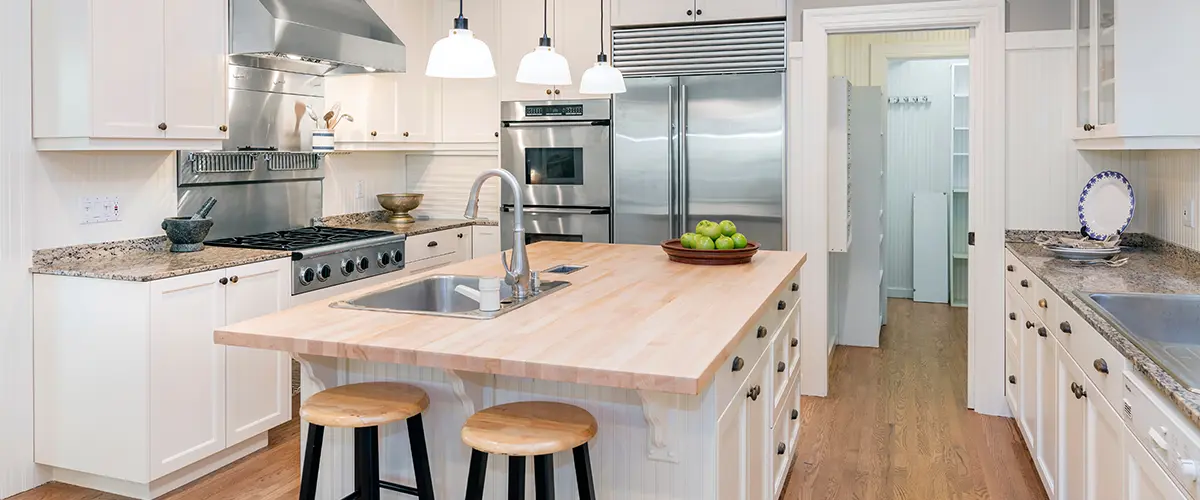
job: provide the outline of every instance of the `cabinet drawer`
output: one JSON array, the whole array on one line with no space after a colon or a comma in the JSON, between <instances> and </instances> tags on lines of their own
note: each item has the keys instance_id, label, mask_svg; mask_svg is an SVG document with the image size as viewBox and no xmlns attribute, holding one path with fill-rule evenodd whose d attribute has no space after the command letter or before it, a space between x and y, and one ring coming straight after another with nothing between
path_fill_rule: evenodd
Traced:
<instances>
[{"instance_id":1,"label":"cabinet drawer","mask_svg":"<svg viewBox=\"0 0 1200 500\"><path fill-rule=\"evenodd\" d=\"M461 261L457 253L451 253L423 259L416 261L407 261L404 269L410 274L414 274L442 267Z\"/></svg>"},{"instance_id":2,"label":"cabinet drawer","mask_svg":"<svg viewBox=\"0 0 1200 500\"><path fill-rule=\"evenodd\" d=\"M780 421L772 429L772 435L773 439L770 443L769 453L773 457L771 461L773 465L772 470L772 485L775 492L780 490L787 475L789 459L793 453L790 432L790 427L786 422Z\"/></svg>"},{"instance_id":3,"label":"cabinet drawer","mask_svg":"<svg viewBox=\"0 0 1200 500\"><path fill-rule=\"evenodd\" d=\"M785 401L786 395L785 390L788 386L797 367L790 359L792 351L798 351L798 347L791 347L790 341L794 340L797 319L799 314L797 309L791 309L787 319L773 338L771 346L771 364L770 368L772 372L773 414L778 413Z\"/></svg>"},{"instance_id":4,"label":"cabinet drawer","mask_svg":"<svg viewBox=\"0 0 1200 500\"><path fill-rule=\"evenodd\" d=\"M1006 284L1005 287L1006 294L1005 299L1005 331L1008 342L1016 345L1018 341L1020 333L1024 329L1023 322L1023 300L1011 284Z\"/></svg>"},{"instance_id":5,"label":"cabinet drawer","mask_svg":"<svg viewBox=\"0 0 1200 500\"><path fill-rule=\"evenodd\" d=\"M1006 250L1005 255L1005 280L1015 288L1019 286L1020 280L1029 277L1024 265L1010 252Z\"/></svg>"},{"instance_id":6,"label":"cabinet drawer","mask_svg":"<svg viewBox=\"0 0 1200 500\"><path fill-rule=\"evenodd\" d=\"M798 276L793 276L791 280L786 282L783 286L774 296L770 302L769 307L769 314L774 312L775 325L781 324L784 319L799 305L800 296Z\"/></svg>"},{"instance_id":7,"label":"cabinet drawer","mask_svg":"<svg viewBox=\"0 0 1200 500\"><path fill-rule=\"evenodd\" d=\"M1022 376L1019 353L1019 347L1015 344L1009 343L1006 348L1005 371L1005 396L1014 418L1019 422L1021 421L1020 402L1021 402L1020 385Z\"/></svg>"},{"instance_id":8,"label":"cabinet drawer","mask_svg":"<svg viewBox=\"0 0 1200 500\"><path fill-rule=\"evenodd\" d=\"M1071 333L1061 333L1069 338L1069 344L1063 343L1075 363L1083 369L1087 376L1101 391L1111 407L1118 407L1123 397L1123 373L1128 367L1128 361L1105 339L1068 306L1064 305L1062 315L1070 326Z\"/></svg>"},{"instance_id":9,"label":"cabinet drawer","mask_svg":"<svg viewBox=\"0 0 1200 500\"><path fill-rule=\"evenodd\" d=\"M735 398L741 395L739 392L747 376L758 362L768 363L772 360L766 355L770 346L771 335L766 330L762 330L763 334L760 338L759 323L754 323L740 334L742 339L723 365L719 367L714 379L717 402L722 414Z\"/></svg>"},{"instance_id":10,"label":"cabinet drawer","mask_svg":"<svg viewBox=\"0 0 1200 500\"><path fill-rule=\"evenodd\" d=\"M406 268L409 263L454 253L458 250L458 240L456 230L445 230L408 237L405 244L406 256Z\"/></svg>"}]
</instances>

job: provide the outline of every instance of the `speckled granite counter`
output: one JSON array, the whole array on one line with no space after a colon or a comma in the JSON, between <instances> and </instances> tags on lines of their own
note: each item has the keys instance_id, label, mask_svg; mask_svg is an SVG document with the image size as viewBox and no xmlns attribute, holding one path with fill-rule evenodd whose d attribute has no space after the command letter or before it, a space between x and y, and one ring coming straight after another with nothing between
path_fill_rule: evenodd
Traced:
<instances>
[{"instance_id":1,"label":"speckled granite counter","mask_svg":"<svg viewBox=\"0 0 1200 500\"><path fill-rule=\"evenodd\" d=\"M168 250L169 244L165 236L40 250L34 252L31 273L141 282L150 281L276 259L290 257L292 252L272 250L257 250L206 246L202 251L186 253L173 253Z\"/></svg>"},{"instance_id":2,"label":"speckled granite counter","mask_svg":"<svg viewBox=\"0 0 1200 500\"><path fill-rule=\"evenodd\" d=\"M388 212L384 211L375 211L327 217L321 219L321 223L329 226L371 230L392 231L396 234L404 234L410 236L424 234L448 229L478 225L495 226L499 221L487 219L439 219L419 220L410 224L392 224L387 222Z\"/></svg>"},{"instance_id":3,"label":"speckled granite counter","mask_svg":"<svg viewBox=\"0 0 1200 500\"><path fill-rule=\"evenodd\" d=\"M1125 243L1137 242L1143 246L1126 248L1122 253L1130 259L1124 267L1083 266L1055 258L1051 253L1032 243L1010 241L1007 246L1017 258L1104 337L1164 394L1174 402L1196 425L1200 426L1200 395L1191 392L1124 336L1113 324L1096 312L1074 293L1078 291L1200 294L1200 254L1178 246L1147 237L1142 237L1136 240L1125 239ZM1010 233L1009 239L1025 239Z\"/></svg>"}]
</instances>

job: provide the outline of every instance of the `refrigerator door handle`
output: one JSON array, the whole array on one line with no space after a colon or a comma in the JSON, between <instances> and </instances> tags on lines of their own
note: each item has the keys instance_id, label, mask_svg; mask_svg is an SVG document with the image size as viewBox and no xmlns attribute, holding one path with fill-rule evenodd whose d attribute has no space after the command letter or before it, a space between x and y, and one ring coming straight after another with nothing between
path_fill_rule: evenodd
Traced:
<instances>
[{"instance_id":1,"label":"refrigerator door handle","mask_svg":"<svg viewBox=\"0 0 1200 500\"><path fill-rule=\"evenodd\" d=\"M678 159L675 153L675 142L670 139L674 136L675 125L671 111L676 109L675 85L668 85L668 105L667 130L668 164L671 178L676 178L676 173L678 170ZM674 183L669 183L668 190L668 224L671 232L676 233L678 232L680 225L676 218L676 208L678 201L678 194Z\"/></svg>"},{"instance_id":2,"label":"refrigerator door handle","mask_svg":"<svg viewBox=\"0 0 1200 500\"><path fill-rule=\"evenodd\" d=\"M687 205L689 201L688 186L688 172L689 168L687 135L688 131L688 88L686 84L680 84L679 113L679 145L680 155L678 182L678 211L680 219L680 226L682 231L688 230L688 222Z\"/></svg>"}]
</instances>

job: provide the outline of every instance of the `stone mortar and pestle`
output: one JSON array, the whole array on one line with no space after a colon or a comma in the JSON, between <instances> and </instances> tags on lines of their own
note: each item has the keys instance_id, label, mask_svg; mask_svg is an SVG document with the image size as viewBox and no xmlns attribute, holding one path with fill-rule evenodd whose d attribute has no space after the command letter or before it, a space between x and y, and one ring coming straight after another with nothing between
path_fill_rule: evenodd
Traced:
<instances>
[{"instance_id":1,"label":"stone mortar and pestle","mask_svg":"<svg viewBox=\"0 0 1200 500\"><path fill-rule=\"evenodd\" d=\"M213 220L207 217L209 213L216 204L215 198L209 197L195 214L189 217L170 217L164 219L161 226L172 244L170 248L170 252L190 252L201 251L204 247L203 242L213 224Z\"/></svg>"}]
</instances>

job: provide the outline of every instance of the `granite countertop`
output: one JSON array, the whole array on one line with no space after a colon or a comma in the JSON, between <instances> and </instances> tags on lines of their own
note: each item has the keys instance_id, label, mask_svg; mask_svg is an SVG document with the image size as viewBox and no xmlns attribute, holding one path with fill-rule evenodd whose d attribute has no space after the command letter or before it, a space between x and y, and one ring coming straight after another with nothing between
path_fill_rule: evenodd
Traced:
<instances>
[{"instance_id":1,"label":"granite countertop","mask_svg":"<svg viewBox=\"0 0 1200 500\"><path fill-rule=\"evenodd\" d=\"M273 250L258 250L207 246L201 251L185 253L173 253L169 251L169 243L165 236L74 246L35 251L31 273L127 281L146 282L275 259L290 258L292 252Z\"/></svg>"},{"instance_id":2,"label":"granite countertop","mask_svg":"<svg viewBox=\"0 0 1200 500\"><path fill-rule=\"evenodd\" d=\"M1120 332L1117 327L1091 308L1075 292L1079 291L1119 293L1123 292L1144 293L1200 294L1200 254L1172 244L1148 238L1141 238L1141 246L1125 248L1122 254L1130 259L1123 267L1083 266L1058 259L1035 243L1009 242L1006 246L1025 265L1118 350L1195 424L1200 426L1200 394L1191 392Z\"/></svg>"},{"instance_id":3,"label":"granite countertop","mask_svg":"<svg viewBox=\"0 0 1200 500\"><path fill-rule=\"evenodd\" d=\"M321 223L328 226L370 230L392 231L396 234L402 234L412 236L450 229L477 225L494 226L498 225L498 221L489 219L433 219L421 220L408 224L395 224L387 222L388 212L384 211L375 211L327 217L321 219Z\"/></svg>"}]
</instances>

